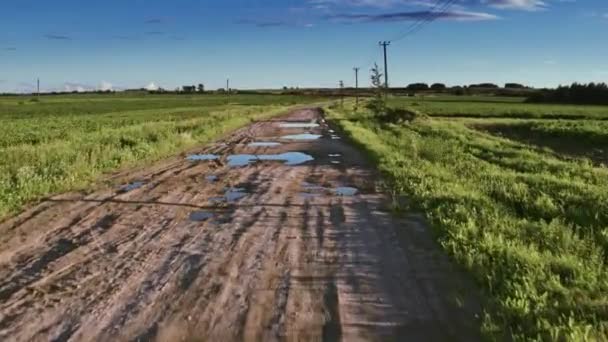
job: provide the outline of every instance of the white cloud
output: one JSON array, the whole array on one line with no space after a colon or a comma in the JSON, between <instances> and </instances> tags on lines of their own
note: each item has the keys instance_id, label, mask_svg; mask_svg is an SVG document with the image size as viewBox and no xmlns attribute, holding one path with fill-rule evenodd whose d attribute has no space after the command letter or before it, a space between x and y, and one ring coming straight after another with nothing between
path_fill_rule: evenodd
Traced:
<instances>
[{"instance_id":1,"label":"white cloud","mask_svg":"<svg viewBox=\"0 0 608 342\"><path fill-rule=\"evenodd\" d=\"M102 81L98 88L99 90L104 91L112 91L113 89L113 84L109 82L105 81Z\"/></svg>"},{"instance_id":2,"label":"white cloud","mask_svg":"<svg viewBox=\"0 0 608 342\"><path fill-rule=\"evenodd\" d=\"M358 7L365 7L386 8L398 6L409 5L436 6L437 0L309 0L313 6L325 8L329 6ZM462 5L477 5L488 6L500 9L533 10L545 8L548 0L464 0L453 3L452 7L456 7ZM561 3L565 0L559 0Z\"/></svg>"},{"instance_id":3,"label":"white cloud","mask_svg":"<svg viewBox=\"0 0 608 342\"><path fill-rule=\"evenodd\" d=\"M536 10L544 8L547 6L546 2L542 0L482 0L482 4L487 4L493 7L501 9L508 9L531 10Z\"/></svg>"},{"instance_id":4,"label":"white cloud","mask_svg":"<svg viewBox=\"0 0 608 342\"><path fill-rule=\"evenodd\" d=\"M149 83L145 88L145 89L150 91L154 91L159 89L159 86L158 86L153 82Z\"/></svg>"},{"instance_id":5,"label":"white cloud","mask_svg":"<svg viewBox=\"0 0 608 342\"><path fill-rule=\"evenodd\" d=\"M89 85L78 83L65 82L63 86L63 91L68 92L74 92L74 91L78 92L82 92L91 91L95 90L95 87Z\"/></svg>"}]
</instances>

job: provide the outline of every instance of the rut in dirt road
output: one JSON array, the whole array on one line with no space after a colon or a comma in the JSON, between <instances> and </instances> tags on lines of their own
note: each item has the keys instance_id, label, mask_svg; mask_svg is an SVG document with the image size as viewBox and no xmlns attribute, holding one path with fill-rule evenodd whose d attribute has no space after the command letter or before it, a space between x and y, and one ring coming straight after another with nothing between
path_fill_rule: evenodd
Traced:
<instances>
[{"instance_id":1,"label":"rut in dirt road","mask_svg":"<svg viewBox=\"0 0 608 342\"><path fill-rule=\"evenodd\" d=\"M456 272L433 240L422 219L414 215L398 218L389 212L389 198L377 189L378 175L356 149L343 140L325 122L319 109L302 109L275 120L257 122L206 148L141 170L126 172L115 177L125 185L86 194L73 193L55 196L0 225L0 341L55 341L169 341L198 339L223 341L322 340L330 341L381 340L465 340L478 340L479 308L469 282Z\"/></svg>"}]
</instances>

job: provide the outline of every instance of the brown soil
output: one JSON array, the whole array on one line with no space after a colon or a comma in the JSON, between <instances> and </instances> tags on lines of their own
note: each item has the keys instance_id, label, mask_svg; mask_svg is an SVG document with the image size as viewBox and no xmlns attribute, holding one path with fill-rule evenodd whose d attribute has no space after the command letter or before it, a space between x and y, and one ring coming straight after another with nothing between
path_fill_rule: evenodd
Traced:
<instances>
[{"instance_id":1,"label":"brown soil","mask_svg":"<svg viewBox=\"0 0 608 342\"><path fill-rule=\"evenodd\" d=\"M191 162L184 155L147 168L116 175L115 180L144 182L144 186L121 192L120 185L90 193L72 193L55 196L0 224L0 341L70 341L287 340L334 340L469 341L479 339L479 308L470 282L454 270L433 239L422 219L415 215L395 217L387 210L389 198L377 190L378 175L359 152L343 140L331 139L327 124L311 129L281 128L279 119L253 124L198 152L220 154L220 160ZM279 161L259 161L243 167L229 167L228 154L274 154L295 151L311 154L316 160L292 167ZM277 137L308 131L325 135L317 141L285 142L279 147L247 147L251 141L277 141ZM289 114L280 121L321 121L322 112L306 108ZM241 188L247 195L230 203L211 199L223 196L226 188ZM331 190L342 185L360 189L356 196L339 196ZM217 175L216 182L205 178Z\"/></svg>"}]
</instances>

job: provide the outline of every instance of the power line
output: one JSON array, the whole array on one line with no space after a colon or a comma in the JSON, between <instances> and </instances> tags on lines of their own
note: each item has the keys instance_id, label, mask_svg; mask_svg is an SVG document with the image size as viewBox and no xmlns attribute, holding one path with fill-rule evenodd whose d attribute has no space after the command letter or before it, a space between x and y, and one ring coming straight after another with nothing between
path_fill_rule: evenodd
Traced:
<instances>
[{"instance_id":1,"label":"power line","mask_svg":"<svg viewBox=\"0 0 608 342\"><path fill-rule=\"evenodd\" d=\"M403 32L394 38L389 41L393 42L399 41L420 31L426 24L434 22L436 20L446 13L457 0L438 0L432 8L428 12L424 17L418 20L412 24Z\"/></svg>"}]
</instances>

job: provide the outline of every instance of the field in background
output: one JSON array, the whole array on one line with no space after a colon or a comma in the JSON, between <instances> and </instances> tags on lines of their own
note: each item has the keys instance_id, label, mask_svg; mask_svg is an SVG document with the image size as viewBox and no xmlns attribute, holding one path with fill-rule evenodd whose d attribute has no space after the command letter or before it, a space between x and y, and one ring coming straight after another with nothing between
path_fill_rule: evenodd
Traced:
<instances>
[{"instance_id":1,"label":"field in background","mask_svg":"<svg viewBox=\"0 0 608 342\"><path fill-rule=\"evenodd\" d=\"M322 101L318 97L259 95L196 95L192 96L172 95L87 94L83 95L43 96L38 100L33 97L0 97L0 126L2 130L0 137L0 219L19 210L24 204L50 194L85 187L104 173L128 166L165 157L211 140L231 130L255 120L269 117L295 105Z\"/></svg>"},{"instance_id":2,"label":"field in background","mask_svg":"<svg viewBox=\"0 0 608 342\"><path fill-rule=\"evenodd\" d=\"M428 95L430 96L404 97L393 97L389 99L389 105L397 107L408 107L422 112L432 116L462 117L503 118L539 118L608 120L608 106L592 106L549 104L536 104L524 103L525 98L521 97L464 96Z\"/></svg>"},{"instance_id":3,"label":"field in background","mask_svg":"<svg viewBox=\"0 0 608 342\"><path fill-rule=\"evenodd\" d=\"M476 278L487 298L483 329L489 336L500 339L507 335L520 339L568 340L601 339L608 334L608 276L606 268L608 253L608 169L602 165L608 145L608 125L603 120L608 117L608 107L590 106L534 105L520 103L522 99L482 97L440 97L436 98L390 98L389 105L417 111L423 115L409 123L382 123L366 110L335 107L329 110L329 117L335 122L376 161L386 178L389 189L398 197L404 195L409 199L407 205L396 203L397 209L422 211L437 232L439 241L446 251ZM555 120L563 116L568 120Z\"/></svg>"}]
</instances>

